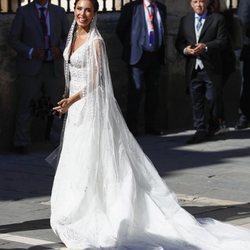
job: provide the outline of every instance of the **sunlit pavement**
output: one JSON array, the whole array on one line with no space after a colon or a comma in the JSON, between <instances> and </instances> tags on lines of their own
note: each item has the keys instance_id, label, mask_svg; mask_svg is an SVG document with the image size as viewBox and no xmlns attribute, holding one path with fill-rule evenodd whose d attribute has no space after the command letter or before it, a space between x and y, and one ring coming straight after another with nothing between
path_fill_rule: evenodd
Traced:
<instances>
[{"instance_id":1,"label":"sunlit pavement","mask_svg":"<svg viewBox=\"0 0 250 250\"><path fill-rule=\"evenodd\" d=\"M250 129L239 131L231 130L225 134L218 136L207 142L194 145L185 145L186 141L194 131L183 131L167 134L163 136L143 136L137 138L144 151L152 161L170 189L175 192L180 204L196 217L210 217L236 225L242 226L250 229ZM52 149L50 145L46 143L34 145L29 155L19 155L12 153L0 155L0 249L13 249L17 250L28 249L32 250L55 249L66 249L52 231L49 224L50 208L49 202L54 173L54 169L47 164L44 160Z\"/></svg>"}]
</instances>

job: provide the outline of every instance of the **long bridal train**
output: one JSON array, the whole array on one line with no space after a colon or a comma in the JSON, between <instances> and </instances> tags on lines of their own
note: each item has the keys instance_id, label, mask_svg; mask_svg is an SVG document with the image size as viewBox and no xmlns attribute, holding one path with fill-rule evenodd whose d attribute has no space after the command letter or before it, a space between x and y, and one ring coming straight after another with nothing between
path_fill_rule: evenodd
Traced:
<instances>
[{"instance_id":1,"label":"long bridal train","mask_svg":"<svg viewBox=\"0 0 250 250\"><path fill-rule=\"evenodd\" d=\"M103 249L160 250L250 250L250 232L242 228L236 227L211 219L196 220L193 216L179 206L175 196L168 188L159 175L151 162L144 153L128 129L119 109L113 94L107 57L104 42L93 21L87 42L73 53L69 62L68 55L74 29L74 22L69 35L68 43L64 53L66 64L66 78L70 78L69 90L71 95L83 90L85 96L70 107L66 121L62 148L53 186L51 201L51 227L69 249Z\"/></svg>"}]
</instances>

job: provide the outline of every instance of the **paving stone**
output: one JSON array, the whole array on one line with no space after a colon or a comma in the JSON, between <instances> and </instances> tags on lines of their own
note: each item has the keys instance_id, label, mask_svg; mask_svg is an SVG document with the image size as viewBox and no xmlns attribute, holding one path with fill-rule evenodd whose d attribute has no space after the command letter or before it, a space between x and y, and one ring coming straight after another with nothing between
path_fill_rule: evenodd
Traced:
<instances>
[{"instance_id":1,"label":"paving stone","mask_svg":"<svg viewBox=\"0 0 250 250\"><path fill-rule=\"evenodd\" d=\"M185 141L195 131L183 131L168 134L164 136L145 136L137 138L144 151L149 157L170 189L177 194L180 205L196 217L209 217L250 229L250 129L242 131L236 131L232 130L217 140L207 142L197 145L185 145ZM58 249L66 249L51 229L49 224L50 210L50 195L55 170L46 163L45 159L52 150L51 146L46 143L35 145L29 155L18 155L11 153L0 155L0 249L13 249L18 250L27 249L31 250ZM41 241L52 242L47 244L30 243L32 241L37 242ZM9 235L8 240L2 236Z\"/></svg>"}]
</instances>

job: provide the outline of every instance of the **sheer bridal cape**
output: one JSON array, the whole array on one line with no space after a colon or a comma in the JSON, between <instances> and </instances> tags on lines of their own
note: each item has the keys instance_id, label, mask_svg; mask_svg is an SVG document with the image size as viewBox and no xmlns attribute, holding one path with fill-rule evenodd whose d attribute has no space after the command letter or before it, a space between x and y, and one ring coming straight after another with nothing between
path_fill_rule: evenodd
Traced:
<instances>
[{"instance_id":1,"label":"sheer bridal cape","mask_svg":"<svg viewBox=\"0 0 250 250\"><path fill-rule=\"evenodd\" d=\"M82 98L71 106L67 115L60 154L53 186L51 201L51 225L54 231L69 249L99 249L166 250L250 250L250 231L209 219L197 220L191 215L179 206L175 196L168 188L161 178L128 129L119 109L113 93L106 51L104 42L96 27L94 20L88 35L88 40L69 57L69 49L74 37L75 22L73 23L70 31L66 48L64 52L67 87L70 95L81 90Z\"/></svg>"}]
</instances>

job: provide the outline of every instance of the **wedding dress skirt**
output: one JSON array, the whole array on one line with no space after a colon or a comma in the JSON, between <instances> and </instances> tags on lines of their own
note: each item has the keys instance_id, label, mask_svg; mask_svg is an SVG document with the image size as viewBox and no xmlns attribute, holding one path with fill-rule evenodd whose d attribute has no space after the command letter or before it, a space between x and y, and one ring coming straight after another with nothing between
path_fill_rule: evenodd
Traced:
<instances>
[{"instance_id":1,"label":"wedding dress skirt","mask_svg":"<svg viewBox=\"0 0 250 250\"><path fill-rule=\"evenodd\" d=\"M93 100L98 96L104 95L102 85L96 87L88 94L70 107L66 121L62 148L53 186L51 201L51 225L54 231L69 249L110 249L153 250L250 250L250 232L242 228L236 227L210 219L197 220L185 210L180 207L174 194L170 191L157 172L152 163L144 153L128 129L112 93L105 93L108 103L102 105ZM87 76L90 69L88 53L88 44L84 44L72 54L69 67L71 77L70 86L70 94L74 94L84 88L88 82ZM68 58L69 45L65 50L64 57ZM107 60L105 56L101 54L101 60ZM102 43L102 39L97 35L97 40Z\"/></svg>"}]
</instances>

